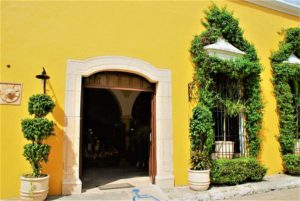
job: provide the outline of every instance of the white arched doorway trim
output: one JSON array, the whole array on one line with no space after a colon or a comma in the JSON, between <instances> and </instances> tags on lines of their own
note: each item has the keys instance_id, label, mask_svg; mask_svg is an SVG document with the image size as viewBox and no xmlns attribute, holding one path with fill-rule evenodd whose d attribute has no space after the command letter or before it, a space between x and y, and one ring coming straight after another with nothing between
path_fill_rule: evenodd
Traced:
<instances>
[{"instance_id":1,"label":"white arched doorway trim","mask_svg":"<svg viewBox=\"0 0 300 201\"><path fill-rule=\"evenodd\" d=\"M65 103L64 112L65 110L64 148L64 157L62 185L62 195L81 193L82 185L79 175L80 161L80 137L81 99L82 77L87 77L95 73L103 71L115 71L132 73L137 74L156 84L156 154L157 174L155 178L156 184L162 187L170 187L174 186L173 166L173 146L172 123L172 98L171 71L166 69L159 69L144 61L137 59L121 56L102 56L84 60L68 60L67 65L66 80Z\"/></svg>"}]
</instances>

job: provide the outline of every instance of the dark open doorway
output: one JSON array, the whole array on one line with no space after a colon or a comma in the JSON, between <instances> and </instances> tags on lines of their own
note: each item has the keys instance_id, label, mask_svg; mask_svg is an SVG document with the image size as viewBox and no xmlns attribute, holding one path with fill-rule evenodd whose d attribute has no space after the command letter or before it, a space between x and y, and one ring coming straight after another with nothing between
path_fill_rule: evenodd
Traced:
<instances>
[{"instance_id":1,"label":"dark open doorway","mask_svg":"<svg viewBox=\"0 0 300 201\"><path fill-rule=\"evenodd\" d=\"M83 189L85 190L93 188L106 186L119 180L127 181L126 179L138 177L145 177L150 176L154 173L153 168L155 164L151 158L154 155L152 146L153 136L153 103L154 91L136 90L129 88L103 87L90 87L83 85L82 110L81 155L81 179L83 183ZM130 116L126 115L126 120L122 113L126 104L121 103L132 94L136 96L128 107L132 108ZM123 94L124 98L117 96L118 94ZM131 184L127 187L135 186Z\"/></svg>"}]
</instances>

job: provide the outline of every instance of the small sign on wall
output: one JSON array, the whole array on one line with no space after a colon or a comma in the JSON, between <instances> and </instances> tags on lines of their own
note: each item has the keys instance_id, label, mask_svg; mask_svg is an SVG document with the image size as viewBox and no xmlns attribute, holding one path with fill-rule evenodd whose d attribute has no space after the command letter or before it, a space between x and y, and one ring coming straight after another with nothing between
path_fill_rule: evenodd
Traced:
<instances>
[{"instance_id":1,"label":"small sign on wall","mask_svg":"<svg viewBox=\"0 0 300 201\"><path fill-rule=\"evenodd\" d=\"M15 83L4 83L0 82L0 104L5 104L16 105L21 103L22 85L23 84Z\"/></svg>"}]
</instances>

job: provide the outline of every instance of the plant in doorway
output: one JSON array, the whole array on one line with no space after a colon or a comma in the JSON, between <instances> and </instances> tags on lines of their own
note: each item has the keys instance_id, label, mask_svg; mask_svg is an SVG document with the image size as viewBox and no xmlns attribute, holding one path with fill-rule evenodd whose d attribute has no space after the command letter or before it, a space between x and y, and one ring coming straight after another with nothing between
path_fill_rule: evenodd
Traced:
<instances>
[{"instance_id":1,"label":"plant in doorway","mask_svg":"<svg viewBox=\"0 0 300 201\"><path fill-rule=\"evenodd\" d=\"M54 122L49 120L45 117L48 113L52 111L55 105L51 97L45 94L38 94L30 97L28 105L28 110L30 115L34 115L34 117L32 118L23 119L21 123L23 135L27 140L31 141L30 143L25 145L23 155L30 164L32 169L32 173L21 176L21 185L20 194L22 200L45 200L47 196L48 191L49 175L42 173L42 162L47 162L51 146L42 142L50 136L54 134Z\"/></svg>"},{"instance_id":2,"label":"plant in doorway","mask_svg":"<svg viewBox=\"0 0 300 201\"><path fill-rule=\"evenodd\" d=\"M210 156L211 154L214 141L213 136L213 129L209 125L213 123L213 119L211 111L203 104L199 103L193 110L193 115L190 121L190 131L191 153L191 167L188 171L189 185L192 190L202 191L207 190L210 184L210 174L211 160Z\"/></svg>"}]
</instances>

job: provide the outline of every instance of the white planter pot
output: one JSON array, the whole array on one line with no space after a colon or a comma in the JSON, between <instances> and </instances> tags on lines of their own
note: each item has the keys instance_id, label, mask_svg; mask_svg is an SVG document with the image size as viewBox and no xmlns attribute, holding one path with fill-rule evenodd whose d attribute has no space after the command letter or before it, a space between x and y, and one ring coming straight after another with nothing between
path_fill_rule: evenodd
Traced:
<instances>
[{"instance_id":1,"label":"white planter pot","mask_svg":"<svg viewBox=\"0 0 300 201\"><path fill-rule=\"evenodd\" d=\"M49 185L49 175L47 175L47 176L39 178L32 178L21 176L21 183L20 196L21 200L40 201L42 201L46 199L48 193Z\"/></svg>"},{"instance_id":2,"label":"white planter pot","mask_svg":"<svg viewBox=\"0 0 300 201\"><path fill-rule=\"evenodd\" d=\"M295 154L296 154L300 155L300 140L299 138L296 142L295 147Z\"/></svg>"},{"instance_id":3,"label":"white planter pot","mask_svg":"<svg viewBox=\"0 0 300 201\"><path fill-rule=\"evenodd\" d=\"M220 159L223 158L224 160L224 158L228 159L232 159L234 154L234 142L232 141L216 141L215 144L215 149L216 157Z\"/></svg>"},{"instance_id":4,"label":"white planter pot","mask_svg":"<svg viewBox=\"0 0 300 201\"><path fill-rule=\"evenodd\" d=\"M188 170L188 175L189 185L190 189L197 191L204 191L208 189L210 184L210 170Z\"/></svg>"}]
</instances>

